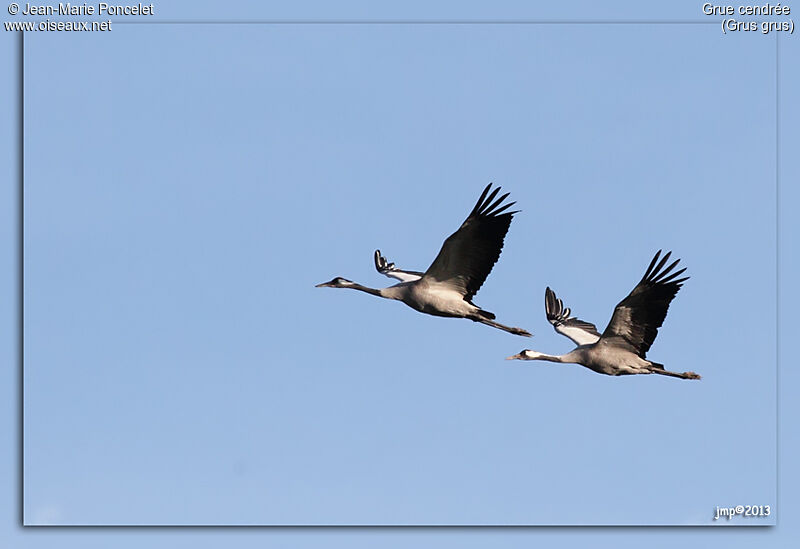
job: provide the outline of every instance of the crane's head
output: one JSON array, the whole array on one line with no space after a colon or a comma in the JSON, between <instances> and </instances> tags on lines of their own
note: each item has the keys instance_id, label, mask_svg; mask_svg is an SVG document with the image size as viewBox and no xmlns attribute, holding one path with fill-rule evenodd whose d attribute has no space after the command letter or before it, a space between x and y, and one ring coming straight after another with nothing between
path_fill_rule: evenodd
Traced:
<instances>
[{"instance_id":1,"label":"crane's head","mask_svg":"<svg viewBox=\"0 0 800 549\"><path fill-rule=\"evenodd\" d=\"M526 349L515 355L507 357L506 360L535 360L540 358L543 355L537 351L534 351Z\"/></svg>"},{"instance_id":2,"label":"crane's head","mask_svg":"<svg viewBox=\"0 0 800 549\"><path fill-rule=\"evenodd\" d=\"M345 279L341 277L337 277L328 282L318 284L314 287L346 288L351 287L355 285L355 283L349 280Z\"/></svg>"}]
</instances>

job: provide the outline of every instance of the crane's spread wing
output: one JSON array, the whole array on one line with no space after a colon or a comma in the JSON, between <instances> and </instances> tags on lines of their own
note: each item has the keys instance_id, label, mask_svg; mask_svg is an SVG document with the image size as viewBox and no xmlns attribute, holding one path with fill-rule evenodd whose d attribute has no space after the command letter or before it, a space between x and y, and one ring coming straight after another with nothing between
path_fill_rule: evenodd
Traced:
<instances>
[{"instance_id":1,"label":"crane's spread wing","mask_svg":"<svg viewBox=\"0 0 800 549\"><path fill-rule=\"evenodd\" d=\"M557 332L569 338L578 345L586 345L594 343L600 339L600 335L595 325L570 316L571 310L563 306L562 300L557 298L555 293L547 286L545 294L545 308L547 320L552 324Z\"/></svg>"},{"instance_id":2,"label":"crane's spread wing","mask_svg":"<svg viewBox=\"0 0 800 549\"><path fill-rule=\"evenodd\" d=\"M664 267L672 252L669 252L659 261L661 249L655 255L641 280L628 296L618 304L608 325L601 337L605 339L612 339L626 346L643 358L651 346L666 316L670 304L683 284L690 277L678 278L686 269L684 268L671 273L672 269L679 263L679 259Z\"/></svg>"},{"instance_id":3,"label":"crane's spread wing","mask_svg":"<svg viewBox=\"0 0 800 549\"><path fill-rule=\"evenodd\" d=\"M378 272L388 277L394 278L403 282L412 282L420 279L424 273L413 271L407 271L398 269L393 262L391 263L386 260L386 258L382 256L380 250L375 250L374 257L375 265Z\"/></svg>"},{"instance_id":4,"label":"crane's spread wing","mask_svg":"<svg viewBox=\"0 0 800 549\"><path fill-rule=\"evenodd\" d=\"M424 278L446 284L463 294L466 301L470 301L480 288L489 274L500 255L505 237L513 216L517 211L504 212L516 202L500 205L508 197L509 192L495 199L501 187L495 188L490 194L491 182L483 191L475 206L457 231L446 239L438 255L425 273Z\"/></svg>"}]
</instances>

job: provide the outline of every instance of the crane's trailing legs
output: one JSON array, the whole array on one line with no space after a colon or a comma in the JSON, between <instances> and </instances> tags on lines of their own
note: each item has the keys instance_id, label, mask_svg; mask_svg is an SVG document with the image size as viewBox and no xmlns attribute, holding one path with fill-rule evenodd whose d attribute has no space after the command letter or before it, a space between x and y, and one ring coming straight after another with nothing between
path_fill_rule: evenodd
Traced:
<instances>
[{"instance_id":1,"label":"crane's trailing legs","mask_svg":"<svg viewBox=\"0 0 800 549\"><path fill-rule=\"evenodd\" d=\"M478 318L473 320L484 324L507 332L516 335L527 337L532 337L532 334L526 330L516 327L510 327L497 322L491 319L485 318Z\"/></svg>"},{"instance_id":2,"label":"crane's trailing legs","mask_svg":"<svg viewBox=\"0 0 800 549\"><path fill-rule=\"evenodd\" d=\"M691 371L687 372L680 373L668 371L664 369L663 365L657 363L653 363L654 368L649 371L652 373L674 377L685 379L694 379L698 380L702 378L700 375Z\"/></svg>"}]
</instances>

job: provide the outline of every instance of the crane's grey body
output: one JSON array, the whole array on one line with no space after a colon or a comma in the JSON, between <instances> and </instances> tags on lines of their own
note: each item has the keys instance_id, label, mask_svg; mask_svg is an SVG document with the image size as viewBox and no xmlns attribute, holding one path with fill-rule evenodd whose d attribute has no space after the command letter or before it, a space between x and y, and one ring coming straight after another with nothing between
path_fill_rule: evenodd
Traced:
<instances>
[{"instance_id":1,"label":"crane's grey body","mask_svg":"<svg viewBox=\"0 0 800 549\"><path fill-rule=\"evenodd\" d=\"M500 255L505 237L515 212L503 212L515 203L502 204L508 193L497 198L499 187L490 193L491 187L490 183L484 190L474 208L458 230L446 239L439 253L426 272L402 270L386 260L377 249L374 254L375 266L378 272L402 282L389 287L378 289L367 287L339 277L316 286L353 289L381 297L400 301L422 313L443 317L464 318L491 326L517 335L530 336L528 332L520 328L506 326L494 321L495 315L475 305L472 299L484 282Z\"/></svg>"},{"instance_id":2,"label":"crane's grey body","mask_svg":"<svg viewBox=\"0 0 800 549\"><path fill-rule=\"evenodd\" d=\"M598 373L615 376L621 375L642 374L654 373L653 369L659 368L656 364L640 357L634 353L623 350L602 340L596 343L585 345L580 345L565 355L549 355L527 350L522 352L523 357L517 357L526 360L541 360L553 362L578 364Z\"/></svg>"},{"instance_id":3,"label":"crane's grey body","mask_svg":"<svg viewBox=\"0 0 800 549\"><path fill-rule=\"evenodd\" d=\"M400 301L420 312L436 316L468 318L479 314L480 309L476 306L465 301L460 293L446 285L435 283L422 279L417 282L404 282L381 290L381 295L390 299L395 299Z\"/></svg>"},{"instance_id":4,"label":"crane's grey body","mask_svg":"<svg viewBox=\"0 0 800 549\"><path fill-rule=\"evenodd\" d=\"M612 376L642 374L657 374L686 379L700 379L699 375L693 372L678 373L665 370L663 365L646 359L646 354L653 342L665 318L670 303L687 277L677 278L685 269L670 273L679 260L663 268L672 252L667 253L656 266L661 250L656 254L642 279L627 297L618 304L606 330L601 335L594 325L570 316L570 311L548 286L545 295L545 307L547 318L557 332L573 340L578 346L566 355L550 355L527 349L507 359L538 360L561 363L576 363L599 373Z\"/></svg>"}]
</instances>

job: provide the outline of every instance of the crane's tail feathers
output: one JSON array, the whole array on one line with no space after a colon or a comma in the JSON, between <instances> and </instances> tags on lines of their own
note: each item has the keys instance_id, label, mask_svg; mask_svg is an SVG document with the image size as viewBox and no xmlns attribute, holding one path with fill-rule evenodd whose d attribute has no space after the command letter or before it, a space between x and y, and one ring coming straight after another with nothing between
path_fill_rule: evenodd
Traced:
<instances>
[{"instance_id":1,"label":"crane's tail feathers","mask_svg":"<svg viewBox=\"0 0 800 549\"><path fill-rule=\"evenodd\" d=\"M652 373L685 379L694 379L698 380L702 378L699 374L692 372L686 372L680 373L668 371L663 369L663 365L655 363L653 363L654 369L651 370L651 374Z\"/></svg>"},{"instance_id":2,"label":"crane's tail feathers","mask_svg":"<svg viewBox=\"0 0 800 549\"><path fill-rule=\"evenodd\" d=\"M491 319L487 318L475 318L476 321L499 329L513 334L522 336L527 337L532 337L532 334L525 330L520 328L514 327L510 327L499 323Z\"/></svg>"}]
</instances>

